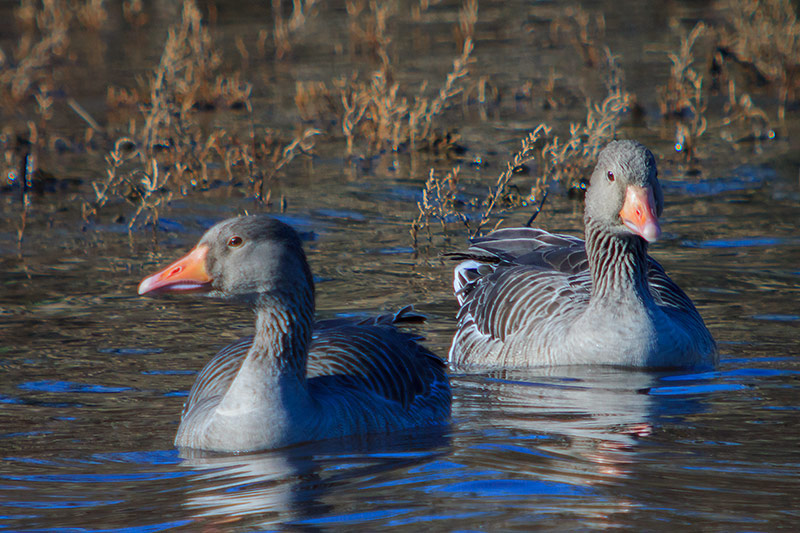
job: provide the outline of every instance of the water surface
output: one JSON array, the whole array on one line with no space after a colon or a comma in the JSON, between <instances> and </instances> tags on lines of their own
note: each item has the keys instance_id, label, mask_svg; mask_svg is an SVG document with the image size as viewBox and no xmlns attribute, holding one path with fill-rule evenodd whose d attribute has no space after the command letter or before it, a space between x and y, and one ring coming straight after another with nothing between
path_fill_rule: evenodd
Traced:
<instances>
[{"instance_id":1,"label":"water surface","mask_svg":"<svg viewBox=\"0 0 800 533\"><path fill-rule=\"evenodd\" d=\"M18 198L3 193L0 257L0 530L79 531L408 529L463 530L585 529L763 531L795 527L800 514L800 363L800 289L798 161L786 138L769 145L707 150L700 175L687 176L670 152L671 142L654 127L627 125L623 136L637 136L658 152L667 205L663 222L664 237L651 251L695 302L720 346L721 363L713 372L645 372L593 367L453 374L453 423L443 430L302 445L289 449L229 457L199 454L181 457L172 445L181 407L198 371L219 347L251 332L251 313L235 306L193 297L139 298L135 286L146 275L185 252L213 222L255 207L243 194L221 193L179 199L162 211L160 225L127 232L126 222L109 216L87 227L78 208L59 195L35 197L21 253L16 245ZM438 253L466 245L462 232L414 254L408 232L429 166L425 155L385 155L352 164L329 148L310 164L294 166L279 187L289 205L279 216L302 232L315 276L320 317L365 315L413 304L430 319L418 329L434 352L446 357L456 309L450 288L452 267ZM503 73L506 88L554 61L521 46L538 12L520 24L501 4L481 3L482 31L477 53L482 74ZM486 163L465 172L492 180L523 133L546 118L540 110L502 107L489 114L456 113L467 149L463 165L478 157ZM294 79L353 66L342 56L332 65L308 46L290 64L263 67L275 85L260 86L267 111L292 101ZM622 38L620 9L607 11L609 41L630 67L628 81L648 106L653 104L650 71L663 72L664 58ZM675 37L649 31L671 16L699 16L692 6L679 3L662 11L626 10L632 40L647 35L660 47ZM581 234L581 203L556 192L536 222L547 229ZM432 40L421 55L404 54L412 66L404 75L446 74L454 54ZM421 28L451 28L458 5L437 6ZM72 173L103 173L102 157L88 155L65 163ZM220 28L254 33L260 26L240 15L221 13ZM455 162L431 157L431 165L446 169ZM129 59L127 75L148 62ZM530 214L518 213L504 225L524 222ZM401 52L413 43L398 39Z\"/></svg>"}]
</instances>

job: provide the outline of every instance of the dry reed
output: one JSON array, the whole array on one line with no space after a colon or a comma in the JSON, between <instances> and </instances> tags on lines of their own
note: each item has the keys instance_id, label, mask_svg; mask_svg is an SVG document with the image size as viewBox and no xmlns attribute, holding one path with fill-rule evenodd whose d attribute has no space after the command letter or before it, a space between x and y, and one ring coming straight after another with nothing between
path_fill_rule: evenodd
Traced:
<instances>
[{"instance_id":1,"label":"dry reed","mask_svg":"<svg viewBox=\"0 0 800 533\"><path fill-rule=\"evenodd\" d=\"M697 23L691 31L682 38L679 53L667 53L671 62L670 75L666 85L659 88L659 102L662 116L677 119L674 148L686 161L694 159L697 141L705 133L707 126L706 112L707 103L703 93L703 76L694 69L695 58L693 51L696 42L706 31L706 25L702 21Z\"/></svg>"},{"instance_id":2,"label":"dry reed","mask_svg":"<svg viewBox=\"0 0 800 533\"><path fill-rule=\"evenodd\" d=\"M443 81L411 87L401 81L392 30L400 6L375 0L347 0L349 51L371 62L367 72L344 73L329 82L309 81L296 83L295 102L299 118L313 124L286 134L255 124L250 84L241 73L228 71L194 0L184 1L180 19L170 28L161 58L152 75L135 87L109 87L107 101L113 119L97 122L59 83L59 69L70 64L76 54L69 48L71 33L101 29L108 23L109 3L102 0L21 0L15 12L21 36L10 53L0 50L0 110L17 115L0 130L3 173L14 190L19 187L23 213L18 230L21 244L33 185L42 174L37 167L42 155L64 146L101 147L106 156L106 174L92 181L93 197L83 205L87 220L113 205L129 202L132 206L128 225L157 222L159 211L170 199L222 180L260 202L270 203L272 187L292 161L312 150L321 129L331 129L333 141L343 143L348 154L369 155L386 151L431 150L434 156L452 154L457 130L443 119L458 101L466 108L477 101L483 119L489 103L501 106L507 87L496 77L471 73L478 13L478 0L465 0L453 31L458 49L452 68ZM574 50L587 69L604 63L606 94L599 102L578 96L573 77L552 67L543 81L526 82L519 94L553 112L574 109L579 97L586 101L585 120L559 135L544 122L524 138L497 178L482 188L489 192L471 197L463 193L459 165L442 175L429 172L411 231L416 246L420 232L458 224L472 237L496 227L507 215L534 207L537 213L552 184L579 191L602 146L615 136L621 120L634 98L625 90L621 68L605 46L605 18L570 6L551 19L549 45ZM748 0L728 7L726 27L718 30L701 22L681 36L678 49L668 54L670 71L666 85L658 90L658 104L681 157L694 161L700 138L711 131L730 141L774 138L767 112L755 104L747 82L750 77L776 91L779 120L800 91L800 24L790 0ZM272 42L275 59L292 60L293 41L317 8L315 0L292 0L291 8L280 0L271 0L272 23L253 40L237 36L236 44L245 66L254 50L263 55ZM62 139L51 127L60 110L69 108L88 125L82 138ZM121 13L131 26L142 26L148 19L142 0L123 0ZM237 109L227 128L216 127L207 109ZM412 20L427 16L428 0L411 5ZM712 124L705 117L710 104L722 107L722 119Z\"/></svg>"},{"instance_id":3,"label":"dry reed","mask_svg":"<svg viewBox=\"0 0 800 533\"><path fill-rule=\"evenodd\" d=\"M778 89L778 120L784 121L787 103L796 100L800 91L800 22L797 17L796 6L789 0L745 0L731 2L728 10L729 14L727 27L720 32L720 39L718 61L722 64L732 60Z\"/></svg>"},{"instance_id":4,"label":"dry reed","mask_svg":"<svg viewBox=\"0 0 800 533\"><path fill-rule=\"evenodd\" d=\"M770 121L766 112L754 104L749 94L745 93L737 94L737 88L734 80L729 78L727 88L728 99L723 106L724 115L721 121L721 126L738 126L738 130L743 130L747 132L743 138L735 138L727 132L723 132L723 137L732 142L740 140L754 140L771 139L775 137L775 132L771 128Z\"/></svg>"},{"instance_id":5,"label":"dry reed","mask_svg":"<svg viewBox=\"0 0 800 533\"><path fill-rule=\"evenodd\" d=\"M21 102L36 93L43 84L51 86L50 73L47 68L63 58L69 43L69 17L62 14L66 9L65 4L57 0L45 0L40 10L25 1L16 13L25 27L34 22L39 34L37 42L34 31L24 33L18 43L14 55L16 61L11 61L1 49L0 51L0 105L10 108L16 107Z\"/></svg>"},{"instance_id":6,"label":"dry reed","mask_svg":"<svg viewBox=\"0 0 800 533\"><path fill-rule=\"evenodd\" d=\"M427 230L428 241L432 240L431 221L439 221L443 232L447 230L446 223L458 220L469 229L469 219L462 213L458 211L457 192L458 176L461 168L457 166L440 178L436 176L435 171L431 170L422 192L423 200L417 204L419 211L417 218L412 222L410 230L414 248L418 248L418 237L421 230Z\"/></svg>"},{"instance_id":7,"label":"dry reed","mask_svg":"<svg viewBox=\"0 0 800 533\"><path fill-rule=\"evenodd\" d=\"M257 129L252 124L251 84L242 81L239 73L224 75L217 73L222 61L194 1L184 0L181 22L170 29L158 67L142 92L150 99L146 102L138 102L140 117L131 121L127 132L117 139L107 157L106 180L93 183L94 199L84 205L84 219L95 217L110 200L122 198L134 205L135 210L129 221L129 229L139 222L157 223L159 209L177 192L185 194L196 188L203 188L211 182L210 167L221 167L229 184L245 177L255 201L268 203L271 196L269 188L279 172L298 155L311 151L318 131L312 128L301 129L293 139L284 140L272 129ZM207 133L197 120L198 111L219 106L244 107L250 117L250 127L237 134L218 127ZM109 101L137 103L138 91L116 90L109 93Z\"/></svg>"},{"instance_id":8,"label":"dry reed","mask_svg":"<svg viewBox=\"0 0 800 533\"><path fill-rule=\"evenodd\" d=\"M445 231L448 223L457 221L465 227L471 239L489 230L497 228L509 213L535 206L528 222L530 224L541 210L551 183L560 183L564 188L585 189L585 179L596 162L598 154L607 142L614 139L621 120L630 107L631 96L624 88L624 79L615 57L605 48L606 67L605 84L608 92L601 103L587 102L587 113L584 123L571 125L569 136L564 142L552 134L552 128L542 123L521 140L520 148L511 158L483 199L475 198L457 203L458 185L458 167L439 180L432 170L423 190L423 201L418 204L419 213L411 225L411 237L416 248L420 231L426 230L431 240L431 223L437 220ZM513 186L513 180L520 170L534 160L538 163L536 176L528 187ZM478 207L471 217L462 212L462 209Z\"/></svg>"},{"instance_id":9,"label":"dry reed","mask_svg":"<svg viewBox=\"0 0 800 533\"><path fill-rule=\"evenodd\" d=\"M276 59L281 60L288 59L292 51L292 35L298 32L305 24L308 18L314 17L315 12L316 0L292 0L292 11L288 21L283 16L282 0L272 0L271 4L273 20L273 33L274 55ZM266 33L262 33L259 37L260 44L258 48L263 57L265 54L265 48L263 44L267 38ZM248 55L243 42L238 48L243 57Z\"/></svg>"},{"instance_id":10,"label":"dry reed","mask_svg":"<svg viewBox=\"0 0 800 533\"><path fill-rule=\"evenodd\" d=\"M391 40L386 33L387 9L373 1L369 3L372 23L364 29L357 21L363 18L364 2L353 0L347 3L351 21L351 34L355 35L354 42L367 48L380 62L380 67L365 81L356 76L337 78L330 86L318 81L296 83L295 102L301 116L320 125L330 123L329 116L333 115L342 132L348 154L378 152L385 149L397 151L407 147L413 150L428 149L447 150L455 138L452 132L437 132L437 123L446 108L463 90L462 82L468 77L474 40L464 32L473 31L477 13L477 3L469 0L462 11L459 28L462 36L461 53L453 62L453 67L434 97L425 96L427 83L422 86L410 102L408 95L414 93L393 80L389 45Z\"/></svg>"},{"instance_id":11,"label":"dry reed","mask_svg":"<svg viewBox=\"0 0 800 533\"><path fill-rule=\"evenodd\" d=\"M603 43L605 35L605 19L602 13L594 16L579 6L569 6L564 9L563 15L554 18L550 26L551 41L556 42L565 40L571 43L580 56L587 67L593 67L601 63L603 56Z\"/></svg>"}]
</instances>

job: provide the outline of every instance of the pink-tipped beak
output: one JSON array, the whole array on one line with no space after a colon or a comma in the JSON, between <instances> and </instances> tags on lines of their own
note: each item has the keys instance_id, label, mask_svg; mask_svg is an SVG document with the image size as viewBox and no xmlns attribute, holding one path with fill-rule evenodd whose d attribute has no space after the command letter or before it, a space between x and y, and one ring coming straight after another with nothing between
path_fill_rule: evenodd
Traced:
<instances>
[{"instance_id":1,"label":"pink-tipped beak","mask_svg":"<svg viewBox=\"0 0 800 533\"><path fill-rule=\"evenodd\" d=\"M628 186L623 207L619 213L619 215L626 227L649 242L654 242L660 237L661 231L656 212L655 203L653 192L651 187Z\"/></svg>"},{"instance_id":2,"label":"pink-tipped beak","mask_svg":"<svg viewBox=\"0 0 800 533\"><path fill-rule=\"evenodd\" d=\"M142 280L138 288L139 295L150 294L157 294L165 292L207 292L211 290L211 284L212 280L206 271L205 262L208 248L205 244L196 247L186 255L160 271Z\"/></svg>"}]
</instances>

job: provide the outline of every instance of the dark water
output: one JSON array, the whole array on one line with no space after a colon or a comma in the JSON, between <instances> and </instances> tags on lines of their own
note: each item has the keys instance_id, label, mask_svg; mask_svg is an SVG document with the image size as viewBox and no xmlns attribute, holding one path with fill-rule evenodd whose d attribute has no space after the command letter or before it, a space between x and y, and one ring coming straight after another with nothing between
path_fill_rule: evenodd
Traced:
<instances>
[{"instance_id":1,"label":"dark water","mask_svg":"<svg viewBox=\"0 0 800 533\"><path fill-rule=\"evenodd\" d=\"M140 229L129 236L126 225L109 218L85 229L76 206L56 195L35 198L21 255L16 244L17 200L11 193L2 195L3 226L0 230L0 530L79 531L408 529L471 530L585 529L763 531L794 528L800 516L800 247L797 143L786 137L765 146L743 145L733 149L710 139L701 174L688 177L670 157L671 141L654 127L630 126L621 136L637 136L658 152L667 202L663 238L651 251L693 298L720 346L721 362L716 371L655 373L596 368L453 374L453 424L442 431L313 444L252 455L180 457L172 445L180 410L197 371L220 346L250 332L252 318L246 310L198 298L142 299L135 294L138 280L189 248L210 224L254 206L241 196L208 195L177 200L164 212L158 230ZM449 168L454 162L387 155L356 166L325 150L313 165L295 165L281 187L290 207L280 216L303 232L316 279L320 317L369 314L411 304L430 318L420 329L432 349L445 356L454 325L455 303L450 291L452 266L438 259L439 251L465 246L461 232L421 254L411 253L408 230L428 167ZM504 108L485 118L467 111L458 117L469 149L466 160L481 156L488 164L465 172L492 181L523 133L545 118L538 110ZM532 57L517 33L526 31L506 10L534 8L482 3L478 63L488 75L515 63L534 70L553 59ZM607 34L616 52L628 58L629 81L647 105L654 102L643 68L663 72L663 58L619 37L620 13L609 9ZM581 232L581 204L555 193L536 223L557 231ZM635 3L628 12L632 37L645 35L671 16L698 16L692 3L677 3L656 14L656 22ZM304 65L314 74L332 69L305 48L305 55L274 69L287 94L269 99L271 106L292 94L293 79ZM69 163L70 172L103 173L102 154ZM428 42L426 64L440 58L439 77L444 77L453 55ZM253 32L253 23L231 15L219 23ZM435 10L451 24L459 6L446 5ZM530 73L515 71L501 82L510 87ZM659 48L678 39L667 34L650 38ZM520 212L505 224L523 223L529 215Z\"/></svg>"}]
</instances>

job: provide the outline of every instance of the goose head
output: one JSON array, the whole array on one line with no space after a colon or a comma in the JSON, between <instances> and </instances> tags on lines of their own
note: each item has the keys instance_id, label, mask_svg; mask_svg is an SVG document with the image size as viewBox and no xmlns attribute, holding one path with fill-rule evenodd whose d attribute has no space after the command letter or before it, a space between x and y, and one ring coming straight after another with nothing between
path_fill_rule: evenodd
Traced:
<instances>
[{"instance_id":1,"label":"goose head","mask_svg":"<svg viewBox=\"0 0 800 533\"><path fill-rule=\"evenodd\" d=\"M228 219L217 224L208 230L194 248L186 255L154 274L142 280L138 288L139 294L182 293L203 293L213 297L254 302L261 294L275 292L293 294L313 291L313 282L299 236L291 227L266 215L252 215Z\"/></svg>"},{"instance_id":2,"label":"goose head","mask_svg":"<svg viewBox=\"0 0 800 533\"><path fill-rule=\"evenodd\" d=\"M586 194L586 216L594 222L602 225L605 230L613 234L623 235L630 234L636 235L648 242L655 242L661 235L659 219L663 209L663 196L657 177L657 170L654 156L646 147L635 141L625 140L611 142L601 151Z\"/></svg>"}]
</instances>

